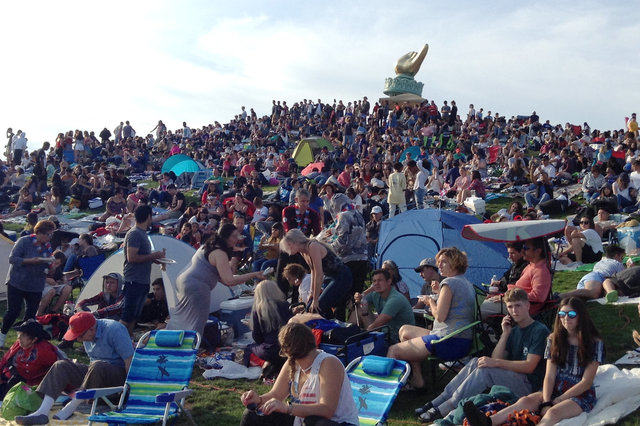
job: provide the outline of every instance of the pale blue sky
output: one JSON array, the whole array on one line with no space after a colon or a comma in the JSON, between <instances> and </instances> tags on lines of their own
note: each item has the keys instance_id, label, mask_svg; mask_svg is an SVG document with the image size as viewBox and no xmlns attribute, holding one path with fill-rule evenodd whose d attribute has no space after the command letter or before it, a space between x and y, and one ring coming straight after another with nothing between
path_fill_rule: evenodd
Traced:
<instances>
[{"instance_id":1,"label":"pale blue sky","mask_svg":"<svg viewBox=\"0 0 640 426\"><path fill-rule=\"evenodd\" d=\"M290 104L303 98L349 101L367 96L374 100L381 98L384 79L392 76L396 58L429 42L431 48L416 79L426 85L422 96L437 102L454 99L464 114L469 104L506 115L529 114L535 109L542 118L560 124L588 122L595 129L623 128L624 117L637 110L640 67L637 43L640 38L640 16L637 5L613 2L490 2L396 2L378 1L328 2L260 1L223 2L177 1L43 2L1 2L0 12L5 19L0 27L2 67L0 82L0 128L24 129L32 146L54 138L58 132L76 128L99 131L106 125L111 131L120 120L130 120L139 134L146 134L160 118L173 130L185 120L193 127L232 118L243 105L254 108L259 115L269 113L272 99L286 100Z\"/></svg>"}]
</instances>

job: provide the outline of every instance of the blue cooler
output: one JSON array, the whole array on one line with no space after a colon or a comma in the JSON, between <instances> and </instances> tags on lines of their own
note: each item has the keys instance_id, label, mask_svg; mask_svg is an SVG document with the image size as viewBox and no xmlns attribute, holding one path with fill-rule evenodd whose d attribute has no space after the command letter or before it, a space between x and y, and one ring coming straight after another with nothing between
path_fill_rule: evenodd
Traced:
<instances>
[{"instance_id":1,"label":"blue cooler","mask_svg":"<svg viewBox=\"0 0 640 426\"><path fill-rule=\"evenodd\" d=\"M251 330L240 321L250 314L254 298L252 297L244 297L223 301L220 305L220 321L225 322L233 328L235 337L239 337Z\"/></svg>"}]
</instances>

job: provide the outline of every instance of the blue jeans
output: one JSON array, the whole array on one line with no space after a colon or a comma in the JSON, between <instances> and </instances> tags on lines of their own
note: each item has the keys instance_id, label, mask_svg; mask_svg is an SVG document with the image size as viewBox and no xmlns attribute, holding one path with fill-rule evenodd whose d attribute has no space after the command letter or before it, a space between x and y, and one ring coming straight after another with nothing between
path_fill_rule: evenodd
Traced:
<instances>
[{"instance_id":1,"label":"blue jeans","mask_svg":"<svg viewBox=\"0 0 640 426\"><path fill-rule=\"evenodd\" d=\"M123 292L124 296L124 300L121 314L121 318L124 322L131 323L140 317L145 302L150 289L150 284L137 283L133 282L125 282Z\"/></svg>"},{"instance_id":2,"label":"blue jeans","mask_svg":"<svg viewBox=\"0 0 640 426\"><path fill-rule=\"evenodd\" d=\"M278 259L268 259L265 258L254 261L252 264L252 270L253 272L262 271L266 270L269 266L274 268L274 270L277 265Z\"/></svg>"},{"instance_id":3,"label":"blue jeans","mask_svg":"<svg viewBox=\"0 0 640 426\"><path fill-rule=\"evenodd\" d=\"M535 197L532 192L527 192L529 193L525 193L525 199L527 208L534 207L543 202L546 201L550 200L552 198L548 195L550 194L545 193L539 198Z\"/></svg>"},{"instance_id":4,"label":"blue jeans","mask_svg":"<svg viewBox=\"0 0 640 426\"><path fill-rule=\"evenodd\" d=\"M424 207L424 197L426 192L425 188L419 188L414 190L414 196L416 205L416 209L423 209Z\"/></svg>"},{"instance_id":5,"label":"blue jeans","mask_svg":"<svg viewBox=\"0 0 640 426\"><path fill-rule=\"evenodd\" d=\"M352 277L351 270L345 265L335 276L327 277L328 278L319 297L318 303L320 310L320 314L325 317L332 318L332 308L337 307L342 304L345 304L352 286Z\"/></svg>"}]
</instances>

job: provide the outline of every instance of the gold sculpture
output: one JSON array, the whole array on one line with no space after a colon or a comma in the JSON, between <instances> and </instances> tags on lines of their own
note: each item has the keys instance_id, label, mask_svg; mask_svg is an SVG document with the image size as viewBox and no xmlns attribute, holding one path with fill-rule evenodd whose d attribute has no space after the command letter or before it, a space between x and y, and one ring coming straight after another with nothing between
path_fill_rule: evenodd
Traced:
<instances>
[{"instance_id":1,"label":"gold sculpture","mask_svg":"<svg viewBox=\"0 0 640 426\"><path fill-rule=\"evenodd\" d=\"M426 43L420 53L413 51L406 54L399 58L396 63L395 67L395 71L396 75L407 75L412 77L416 75L420 68L423 61L427 54L429 47Z\"/></svg>"}]
</instances>

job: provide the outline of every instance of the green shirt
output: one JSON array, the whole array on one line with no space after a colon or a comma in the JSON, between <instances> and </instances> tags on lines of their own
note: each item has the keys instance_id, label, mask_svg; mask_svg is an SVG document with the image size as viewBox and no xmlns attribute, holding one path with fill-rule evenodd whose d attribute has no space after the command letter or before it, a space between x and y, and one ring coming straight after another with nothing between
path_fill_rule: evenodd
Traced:
<instances>
[{"instance_id":1,"label":"green shirt","mask_svg":"<svg viewBox=\"0 0 640 426\"><path fill-rule=\"evenodd\" d=\"M370 305L374 307L375 311L379 314L385 314L391 316L391 320L387 324L390 328L390 337L391 343L399 343L399 330L401 326L406 324L415 325L415 321L412 308L408 300L394 288L392 288L387 298L383 299L379 293L373 292L366 295L365 298Z\"/></svg>"},{"instance_id":2,"label":"green shirt","mask_svg":"<svg viewBox=\"0 0 640 426\"><path fill-rule=\"evenodd\" d=\"M508 353L507 359L511 361L523 361L527 359L528 354L539 355L541 358L533 373L527 375L529 382L534 390L540 389L544 378L545 368L544 354L546 345L546 341L549 334L549 329L539 321L535 321L524 329L517 326L513 327L506 344L506 350Z\"/></svg>"}]
</instances>

